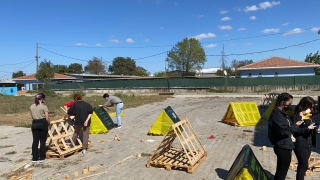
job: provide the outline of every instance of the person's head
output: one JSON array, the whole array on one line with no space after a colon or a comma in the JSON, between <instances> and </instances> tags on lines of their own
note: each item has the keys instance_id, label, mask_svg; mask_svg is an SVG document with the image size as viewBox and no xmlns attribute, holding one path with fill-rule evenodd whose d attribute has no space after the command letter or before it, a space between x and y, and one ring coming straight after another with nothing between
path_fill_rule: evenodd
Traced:
<instances>
[{"instance_id":1,"label":"person's head","mask_svg":"<svg viewBox=\"0 0 320 180\"><path fill-rule=\"evenodd\" d=\"M45 95L42 93L40 93L36 95L35 100L35 104L38 105L41 103L43 103L45 100Z\"/></svg>"},{"instance_id":2,"label":"person's head","mask_svg":"<svg viewBox=\"0 0 320 180\"><path fill-rule=\"evenodd\" d=\"M82 99L82 95L80 94L74 94L74 100L77 101L81 101Z\"/></svg>"},{"instance_id":3,"label":"person's head","mask_svg":"<svg viewBox=\"0 0 320 180\"><path fill-rule=\"evenodd\" d=\"M309 96L305 97L303 97L298 104L295 109L295 114L299 114L299 113L308 109L308 108L310 109L312 114L314 114L316 110L315 109L315 100Z\"/></svg>"},{"instance_id":4,"label":"person's head","mask_svg":"<svg viewBox=\"0 0 320 180\"><path fill-rule=\"evenodd\" d=\"M293 96L291 94L287 93L282 93L278 95L276 103L276 107L280 108L281 109L288 109L292 103L293 99Z\"/></svg>"},{"instance_id":5,"label":"person's head","mask_svg":"<svg viewBox=\"0 0 320 180\"><path fill-rule=\"evenodd\" d=\"M103 96L104 99L108 99L109 98L109 94L105 93Z\"/></svg>"}]
</instances>

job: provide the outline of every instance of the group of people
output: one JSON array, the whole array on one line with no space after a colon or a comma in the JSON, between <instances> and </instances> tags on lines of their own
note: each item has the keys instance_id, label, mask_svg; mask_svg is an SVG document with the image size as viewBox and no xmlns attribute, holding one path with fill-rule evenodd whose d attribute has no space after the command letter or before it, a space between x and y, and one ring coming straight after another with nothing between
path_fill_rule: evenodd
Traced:
<instances>
[{"instance_id":1,"label":"group of people","mask_svg":"<svg viewBox=\"0 0 320 180\"><path fill-rule=\"evenodd\" d=\"M32 163L42 163L45 159L46 143L48 128L50 125L49 111L47 106L45 104L45 96L42 92L36 95L34 102L30 107L31 116L33 120L31 128L33 137L32 150ZM82 153L86 155L88 145L89 137L89 133L91 118L93 111L92 106L88 103L82 100L82 94L74 94L73 100L63 105L72 121L68 121L74 126L74 133L72 137L72 142L77 142L77 138L80 137L82 144ZM111 96L107 93L102 96L106 101L103 107L111 107L116 105L117 124L115 128L121 128L122 124L120 114L123 107L123 103L121 99L115 96ZM40 151L38 151L39 144L40 142Z\"/></svg>"},{"instance_id":2,"label":"group of people","mask_svg":"<svg viewBox=\"0 0 320 180\"><path fill-rule=\"evenodd\" d=\"M298 161L296 180L303 180L306 172L308 168L308 160L310 156L311 152L312 146L316 146L313 143L315 137L314 135L319 132L319 128L316 125L314 120L310 117L306 118L305 113L306 115L309 110L311 114L315 114L316 111L315 106L315 100L308 96L302 98L295 108L294 113L291 117L287 114L285 112L291 105L293 101L293 96L288 93L282 93L277 96L276 105L273 111L270 116L268 126L268 137L273 146L274 152L277 157L277 165L274 180L285 180L291 161L292 155L292 151L294 151Z\"/></svg>"}]
</instances>

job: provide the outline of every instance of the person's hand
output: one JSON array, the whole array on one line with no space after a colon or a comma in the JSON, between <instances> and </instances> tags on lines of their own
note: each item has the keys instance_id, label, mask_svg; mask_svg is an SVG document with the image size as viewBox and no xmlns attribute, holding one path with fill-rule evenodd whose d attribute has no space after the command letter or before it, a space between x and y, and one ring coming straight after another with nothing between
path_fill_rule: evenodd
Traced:
<instances>
[{"instance_id":1,"label":"person's hand","mask_svg":"<svg viewBox=\"0 0 320 180\"><path fill-rule=\"evenodd\" d=\"M88 121L85 121L84 124L85 127L88 126Z\"/></svg>"},{"instance_id":2,"label":"person's hand","mask_svg":"<svg viewBox=\"0 0 320 180\"><path fill-rule=\"evenodd\" d=\"M304 123L304 121L302 120L297 122L296 121L296 125L300 126L300 125Z\"/></svg>"},{"instance_id":3,"label":"person's hand","mask_svg":"<svg viewBox=\"0 0 320 180\"><path fill-rule=\"evenodd\" d=\"M312 123L312 124L308 126L309 131L310 130L313 130L316 126L315 127L315 123Z\"/></svg>"},{"instance_id":4,"label":"person's hand","mask_svg":"<svg viewBox=\"0 0 320 180\"><path fill-rule=\"evenodd\" d=\"M302 117L303 117L304 112L302 111L298 114Z\"/></svg>"}]
</instances>

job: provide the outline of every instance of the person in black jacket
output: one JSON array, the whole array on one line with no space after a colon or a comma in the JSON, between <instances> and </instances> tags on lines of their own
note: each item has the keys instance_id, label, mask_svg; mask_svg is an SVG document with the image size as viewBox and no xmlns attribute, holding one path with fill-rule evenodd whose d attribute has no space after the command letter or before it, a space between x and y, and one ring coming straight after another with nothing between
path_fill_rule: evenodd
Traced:
<instances>
[{"instance_id":1,"label":"person in black jacket","mask_svg":"<svg viewBox=\"0 0 320 180\"><path fill-rule=\"evenodd\" d=\"M88 145L89 135L89 129L91 121L91 116L93 112L93 108L92 107L89 103L82 101L82 95L80 94L75 94L74 97L75 103L68 109L67 113L70 114L74 114L75 116L75 122L74 129L74 133L72 138L73 142L76 142L80 131L82 128L83 133L82 152L84 154L86 154L87 149Z\"/></svg>"},{"instance_id":2,"label":"person in black jacket","mask_svg":"<svg viewBox=\"0 0 320 180\"><path fill-rule=\"evenodd\" d=\"M308 168L308 160L310 156L311 152L312 140L312 134L315 133L315 123L310 116L307 120L305 117L304 123L299 127L298 131L294 133L294 137L296 138L296 142L294 142L295 147L294 151L298 161L296 180L304 180L304 175ZM311 111L311 115L315 113L315 100L308 96L307 97L303 97L298 104L295 109L294 116L293 114L292 119L294 123L300 121L304 118L303 114L307 114L304 112L308 109L312 110Z\"/></svg>"},{"instance_id":3,"label":"person in black jacket","mask_svg":"<svg viewBox=\"0 0 320 180\"><path fill-rule=\"evenodd\" d=\"M294 148L293 140L294 141L293 133L298 131L299 127L304 121L297 121L296 123L292 123L290 117L283 111L291 105L293 100L293 96L287 93L280 93L277 98L276 105L269 119L268 130L268 135L269 139L274 146L273 148L275 153L277 157L277 163L276 172L273 180L285 180L291 161L292 151Z\"/></svg>"}]
</instances>

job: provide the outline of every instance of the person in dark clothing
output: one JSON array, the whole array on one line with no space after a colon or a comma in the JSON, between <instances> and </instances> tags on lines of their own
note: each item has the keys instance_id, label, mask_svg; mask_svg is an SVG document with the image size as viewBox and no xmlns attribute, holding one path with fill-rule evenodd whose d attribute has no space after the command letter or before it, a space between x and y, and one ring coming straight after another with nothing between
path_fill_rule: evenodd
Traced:
<instances>
[{"instance_id":1,"label":"person in dark clothing","mask_svg":"<svg viewBox=\"0 0 320 180\"><path fill-rule=\"evenodd\" d=\"M293 122L295 123L299 121L301 121L301 119L305 119L303 124L299 127L298 131L294 133L294 137L296 138L296 142L294 142L295 147L294 150L296 156L298 161L296 180L304 180L304 175L308 168L308 160L310 156L311 152L312 140L312 134L315 133L315 123L312 119L311 117L307 118L304 118L304 114L307 114L305 110L310 109L312 114L316 113L315 112L315 100L308 96L307 97L303 97L298 104L295 109L294 115L292 117Z\"/></svg>"},{"instance_id":2,"label":"person in dark clothing","mask_svg":"<svg viewBox=\"0 0 320 180\"><path fill-rule=\"evenodd\" d=\"M275 108L270 116L268 126L268 135L269 139L274 146L273 147L275 153L277 157L277 163L276 172L273 180L285 180L291 161L292 151L294 148L293 140L294 141L293 133L297 132L300 126L303 122L302 120L295 123L293 123L288 115L283 111L291 105L293 100L293 96L287 93L282 93L278 95Z\"/></svg>"},{"instance_id":3,"label":"person in dark clothing","mask_svg":"<svg viewBox=\"0 0 320 180\"><path fill-rule=\"evenodd\" d=\"M76 142L80 131L82 128L83 134L82 153L85 154L86 154L88 145L89 135L89 129L91 121L91 116L93 112L93 108L92 107L89 103L82 101L82 95L80 94L75 94L74 97L75 103L68 109L67 113L70 114L75 114L74 133L72 138L73 142Z\"/></svg>"},{"instance_id":4,"label":"person in dark clothing","mask_svg":"<svg viewBox=\"0 0 320 180\"><path fill-rule=\"evenodd\" d=\"M50 125L50 121L48 113L48 109L46 105L44 104L45 100L45 96L43 93L39 93L35 98L35 103L30 106L30 110L32 119L33 119L31 128L33 137L32 150L32 163L42 163L46 157L45 152L45 148L48 130L48 126ZM40 153L38 153L38 149L39 143L40 141Z\"/></svg>"}]
</instances>

